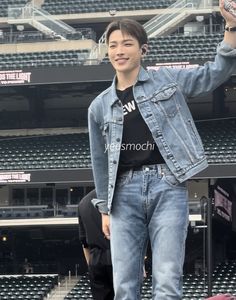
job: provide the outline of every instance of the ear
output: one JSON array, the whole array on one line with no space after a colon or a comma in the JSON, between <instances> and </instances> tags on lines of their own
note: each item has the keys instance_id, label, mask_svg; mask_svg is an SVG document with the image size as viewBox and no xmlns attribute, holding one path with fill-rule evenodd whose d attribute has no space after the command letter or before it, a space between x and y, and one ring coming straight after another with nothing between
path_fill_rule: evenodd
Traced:
<instances>
[{"instance_id":1,"label":"ear","mask_svg":"<svg viewBox=\"0 0 236 300\"><path fill-rule=\"evenodd\" d=\"M143 44L141 47L141 55L145 55L147 53L148 49L148 45L147 44Z\"/></svg>"}]
</instances>

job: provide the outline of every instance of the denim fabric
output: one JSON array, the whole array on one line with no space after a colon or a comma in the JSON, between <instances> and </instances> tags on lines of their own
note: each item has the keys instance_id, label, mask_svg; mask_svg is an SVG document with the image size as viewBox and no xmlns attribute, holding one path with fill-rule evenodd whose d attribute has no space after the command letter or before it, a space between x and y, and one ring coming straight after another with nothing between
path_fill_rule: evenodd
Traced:
<instances>
[{"instance_id":1,"label":"denim fabric","mask_svg":"<svg viewBox=\"0 0 236 300\"><path fill-rule=\"evenodd\" d=\"M153 287L153 299L160 300L180 300L182 297L182 272L185 249L185 241L187 232L188 218L187 190L185 183L179 183L168 168L164 165L157 165L153 166L143 166L142 171L129 171L118 177L113 203L113 208L110 216L111 222L111 246L115 295L115 300L136 300L140 299L140 293L143 274L143 266L147 243L149 235L153 256L152 269Z\"/></svg>"},{"instance_id":2,"label":"denim fabric","mask_svg":"<svg viewBox=\"0 0 236 300\"><path fill-rule=\"evenodd\" d=\"M136 83L133 87L134 99L144 120L149 128L161 154L172 173L179 182L183 182L207 167L207 162L200 136L197 131L186 101L193 97L203 95L212 91L229 78L232 73L236 71L236 49L233 49L223 41L218 48L218 53L215 58L215 61L196 68L188 69L161 68L158 70L145 70L141 67ZM94 204L99 208L100 212L106 213L111 211L113 198L116 182L122 138L123 128L123 110L122 105L116 94L116 79L114 78L112 85L95 99L90 106L88 116L91 157L95 185L98 199L94 199Z\"/></svg>"}]
</instances>

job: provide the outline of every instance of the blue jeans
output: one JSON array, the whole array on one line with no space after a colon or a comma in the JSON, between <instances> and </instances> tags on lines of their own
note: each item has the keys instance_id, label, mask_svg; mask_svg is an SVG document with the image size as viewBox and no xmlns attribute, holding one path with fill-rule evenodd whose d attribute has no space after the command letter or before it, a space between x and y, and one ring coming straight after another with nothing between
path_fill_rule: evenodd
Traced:
<instances>
[{"instance_id":1,"label":"blue jeans","mask_svg":"<svg viewBox=\"0 0 236 300\"><path fill-rule=\"evenodd\" d=\"M139 170L130 170L118 176L110 219L111 239L111 247L115 296L114 300L136 300L141 299L141 284L143 280L143 267L148 239L150 239L152 251L152 285L153 299L158 300L180 300L182 297L182 273L185 250L185 242L187 233L188 221L188 196L185 182L179 184L166 165L160 165L144 166Z\"/></svg>"}]
</instances>

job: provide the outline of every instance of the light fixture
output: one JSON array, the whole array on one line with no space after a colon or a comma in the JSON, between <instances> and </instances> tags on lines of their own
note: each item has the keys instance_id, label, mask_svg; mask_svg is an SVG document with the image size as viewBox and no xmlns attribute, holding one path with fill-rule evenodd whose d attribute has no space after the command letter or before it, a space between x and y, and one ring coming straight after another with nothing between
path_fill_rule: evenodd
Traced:
<instances>
[{"instance_id":1,"label":"light fixture","mask_svg":"<svg viewBox=\"0 0 236 300\"><path fill-rule=\"evenodd\" d=\"M109 9L109 13L111 16L115 16L117 12L116 9L111 9L110 11Z\"/></svg>"},{"instance_id":2,"label":"light fixture","mask_svg":"<svg viewBox=\"0 0 236 300\"><path fill-rule=\"evenodd\" d=\"M200 15L196 16L196 21L199 22L203 22L204 18L204 16L198 16Z\"/></svg>"}]
</instances>

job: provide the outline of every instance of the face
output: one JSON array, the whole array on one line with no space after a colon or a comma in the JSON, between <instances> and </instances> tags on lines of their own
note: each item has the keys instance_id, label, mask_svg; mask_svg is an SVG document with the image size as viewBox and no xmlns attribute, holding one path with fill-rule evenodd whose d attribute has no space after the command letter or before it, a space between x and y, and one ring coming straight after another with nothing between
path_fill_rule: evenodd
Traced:
<instances>
[{"instance_id":1,"label":"face","mask_svg":"<svg viewBox=\"0 0 236 300\"><path fill-rule=\"evenodd\" d=\"M141 62L141 58L142 56L140 46L137 39L125 33L122 33L121 30L115 30L110 34L108 42L108 56L110 61L117 73L124 73L129 74L133 73L139 69Z\"/></svg>"}]
</instances>

